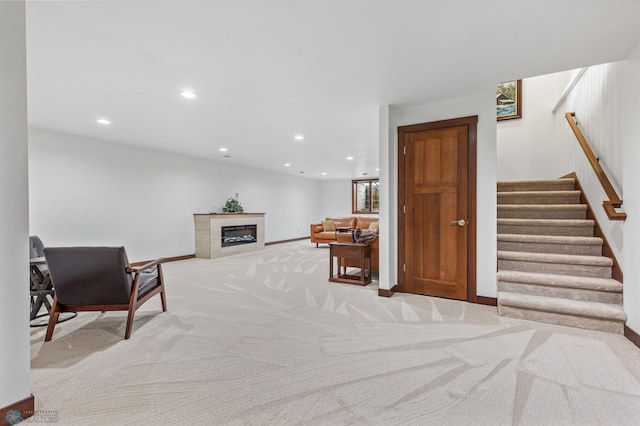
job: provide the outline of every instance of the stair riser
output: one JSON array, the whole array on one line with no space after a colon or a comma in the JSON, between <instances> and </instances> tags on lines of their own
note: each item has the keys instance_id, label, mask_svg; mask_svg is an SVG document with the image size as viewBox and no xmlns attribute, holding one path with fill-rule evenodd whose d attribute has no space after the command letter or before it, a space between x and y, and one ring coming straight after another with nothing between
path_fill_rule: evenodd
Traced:
<instances>
[{"instance_id":1,"label":"stair riser","mask_svg":"<svg viewBox=\"0 0 640 426\"><path fill-rule=\"evenodd\" d=\"M497 203L500 204L578 204L580 201L580 194L575 194L566 195L562 194L522 194L524 195L516 194L509 194L497 193Z\"/></svg>"},{"instance_id":2,"label":"stair riser","mask_svg":"<svg viewBox=\"0 0 640 426\"><path fill-rule=\"evenodd\" d=\"M582 220L586 219L586 211L582 210L542 210L538 209L534 210L516 209L502 209L498 206L498 218L529 219L573 219Z\"/></svg>"},{"instance_id":3,"label":"stair riser","mask_svg":"<svg viewBox=\"0 0 640 426\"><path fill-rule=\"evenodd\" d=\"M498 182L497 188L497 192L533 191L567 191L574 190L575 185L574 181L568 180L557 180L559 181L541 182L536 181L526 182Z\"/></svg>"},{"instance_id":4,"label":"stair riser","mask_svg":"<svg viewBox=\"0 0 640 426\"><path fill-rule=\"evenodd\" d=\"M577 276L601 278L611 278L611 266L574 265L568 264L531 262L515 260L506 260L502 259L498 261L498 270L505 270L527 272Z\"/></svg>"},{"instance_id":5,"label":"stair riser","mask_svg":"<svg viewBox=\"0 0 640 426\"><path fill-rule=\"evenodd\" d=\"M558 244L531 243L504 241L498 241L497 246L499 251L510 251L534 253L566 254L573 255L601 256L602 252L602 247L599 245Z\"/></svg>"},{"instance_id":6,"label":"stair riser","mask_svg":"<svg viewBox=\"0 0 640 426\"><path fill-rule=\"evenodd\" d=\"M510 282L498 281L498 291L552 297L562 298L594 302L617 304L622 304L622 293L615 293L593 290L574 288L547 286L515 282Z\"/></svg>"},{"instance_id":7,"label":"stair riser","mask_svg":"<svg viewBox=\"0 0 640 426\"><path fill-rule=\"evenodd\" d=\"M498 309L499 315L514 318L547 323L566 326L606 332L618 334L623 334L624 328L624 323L608 320L575 316L558 313L537 311L501 305L498 302Z\"/></svg>"},{"instance_id":8,"label":"stair riser","mask_svg":"<svg viewBox=\"0 0 640 426\"><path fill-rule=\"evenodd\" d=\"M593 226L588 225L582 226L565 226L533 225L522 225L502 224L498 224L498 234L510 234L533 235L567 236L585 236L589 237L593 236Z\"/></svg>"}]
</instances>

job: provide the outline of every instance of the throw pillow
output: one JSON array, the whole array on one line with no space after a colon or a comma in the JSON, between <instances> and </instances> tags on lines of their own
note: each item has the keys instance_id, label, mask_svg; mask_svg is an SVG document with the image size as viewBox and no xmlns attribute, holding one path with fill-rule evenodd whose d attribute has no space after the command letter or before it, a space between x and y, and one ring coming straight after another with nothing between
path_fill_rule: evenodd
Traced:
<instances>
[{"instance_id":1,"label":"throw pillow","mask_svg":"<svg viewBox=\"0 0 640 426\"><path fill-rule=\"evenodd\" d=\"M333 221L322 221L323 230L326 231L336 231L336 229L335 225Z\"/></svg>"},{"instance_id":2,"label":"throw pillow","mask_svg":"<svg viewBox=\"0 0 640 426\"><path fill-rule=\"evenodd\" d=\"M379 228L379 222L372 222L369 227L368 229L371 230L376 230L376 232Z\"/></svg>"}]
</instances>

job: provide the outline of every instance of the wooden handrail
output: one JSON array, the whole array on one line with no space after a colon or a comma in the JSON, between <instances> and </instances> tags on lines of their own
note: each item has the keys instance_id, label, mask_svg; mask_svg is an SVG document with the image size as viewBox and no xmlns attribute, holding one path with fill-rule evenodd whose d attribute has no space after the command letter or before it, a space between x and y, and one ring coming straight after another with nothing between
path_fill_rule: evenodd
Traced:
<instances>
[{"instance_id":1,"label":"wooden handrail","mask_svg":"<svg viewBox=\"0 0 640 426\"><path fill-rule=\"evenodd\" d=\"M600 182L609 200L603 202L603 207L607 215L610 220L625 220L627 216L625 212L618 212L614 209L621 207L622 202L592 150L588 142L579 128L575 119L575 112L568 112L565 116L587 158Z\"/></svg>"}]
</instances>

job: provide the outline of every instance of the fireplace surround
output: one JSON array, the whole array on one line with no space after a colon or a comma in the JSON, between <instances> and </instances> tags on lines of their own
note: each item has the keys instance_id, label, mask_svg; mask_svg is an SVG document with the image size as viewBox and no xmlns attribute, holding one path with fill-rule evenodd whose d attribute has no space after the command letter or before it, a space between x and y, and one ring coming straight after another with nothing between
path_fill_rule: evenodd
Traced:
<instances>
[{"instance_id":1,"label":"fireplace surround","mask_svg":"<svg viewBox=\"0 0 640 426\"><path fill-rule=\"evenodd\" d=\"M264 213L210 213L206 214L194 214L195 240L195 253L197 258L217 258L261 249L265 247L264 228ZM223 236L223 228L226 228L230 235Z\"/></svg>"}]
</instances>

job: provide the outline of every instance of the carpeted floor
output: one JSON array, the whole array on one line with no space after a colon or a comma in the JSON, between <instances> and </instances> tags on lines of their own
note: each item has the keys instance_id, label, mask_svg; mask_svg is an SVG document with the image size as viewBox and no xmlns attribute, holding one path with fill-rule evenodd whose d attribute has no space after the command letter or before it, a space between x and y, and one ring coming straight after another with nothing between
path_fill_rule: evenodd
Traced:
<instances>
[{"instance_id":1,"label":"carpeted floor","mask_svg":"<svg viewBox=\"0 0 640 426\"><path fill-rule=\"evenodd\" d=\"M169 311L161 314L159 297L147 303L137 314L131 339L123 340L126 313L83 313L56 328L52 342L43 344L45 329L32 329L32 388L38 410L47 413L63 425L212 425L313 424L554 425L640 425L640 350L621 336L497 317L496 308L442 299L396 293L391 299L377 296L377 282L364 287L328 282L328 249L304 241L266 247L263 251L214 260L193 259L164 265Z\"/></svg>"}]
</instances>

